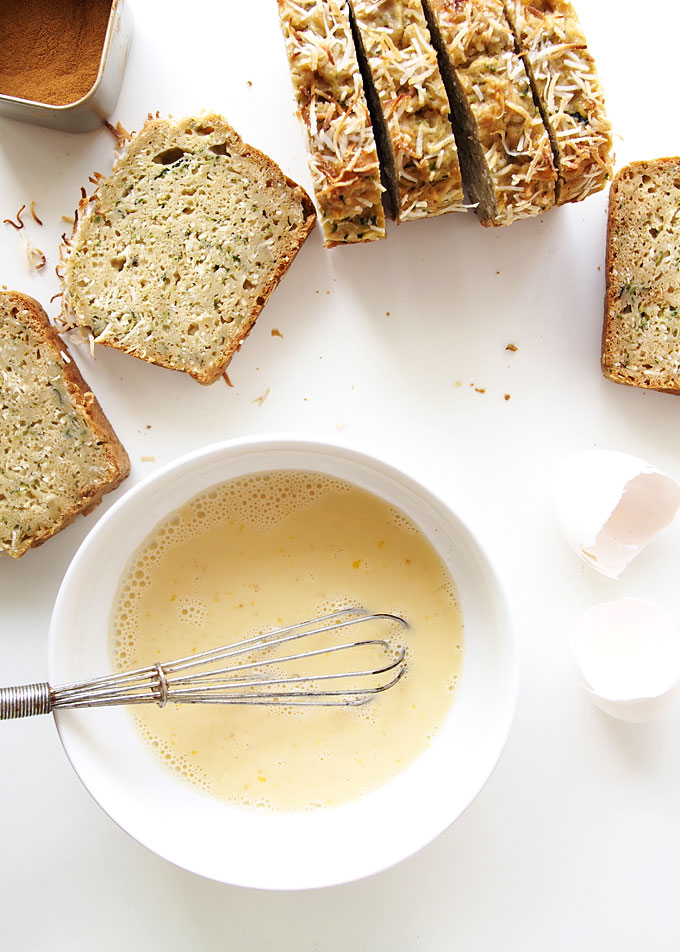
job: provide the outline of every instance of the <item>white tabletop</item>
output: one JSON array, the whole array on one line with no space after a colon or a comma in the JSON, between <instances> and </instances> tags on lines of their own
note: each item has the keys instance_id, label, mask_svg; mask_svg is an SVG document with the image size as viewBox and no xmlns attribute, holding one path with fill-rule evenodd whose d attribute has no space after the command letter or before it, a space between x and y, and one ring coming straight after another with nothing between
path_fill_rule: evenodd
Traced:
<instances>
[{"instance_id":1,"label":"white tabletop","mask_svg":"<svg viewBox=\"0 0 680 952\"><path fill-rule=\"evenodd\" d=\"M326 252L315 229L229 369L233 389L220 382L209 388L104 347L95 356L74 347L75 357L131 455L132 484L168 460L214 441L252 433L294 431L375 451L435 488L479 533L510 591L521 653L522 682L516 722L498 768L468 811L431 845L397 867L367 880L318 892L267 893L220 885L177 869L144 849L117 828L88 796L63 753L51 718L9 722L0 728L0 947L33 950L203 949L388 950L670 950L680 947L680 756L680 706L647 725L614 721L594 708L579 686L569 649L568 632L581 611L599 601L630 595L651 598L680 616L680 524L661 533L617 582L600 577L568 550L554 523L549 483L556 463L575 450L599 447L633 452L680 479L679 398L615 385L603 379L599 368L607 194L505 229L483 230L471 213L389 228L388 241ZM310 188L302 135L296 119L275 1L135 0L133 45L115 118L137 130L149 111L182 115L210 109L222 112L246 140L271 155L291 177ZM0 225L0 283L32 294L55 316L57 241L90 173L110 168L113 141L107 130L72 136L0 119L0 219L34 200L43 228L28 219L25 233ZM677 14L673 0L660 0L646 11L631 1L579 0L578 9L602 78L616 136L617 163L677 153ZM79 543L125 485L95 512L20 560L0 563L0 684L46 678L46 635L57 588ZM45 251L49 267L36 273L24 261L24 234Z\"/></svg>"}]
</instances>

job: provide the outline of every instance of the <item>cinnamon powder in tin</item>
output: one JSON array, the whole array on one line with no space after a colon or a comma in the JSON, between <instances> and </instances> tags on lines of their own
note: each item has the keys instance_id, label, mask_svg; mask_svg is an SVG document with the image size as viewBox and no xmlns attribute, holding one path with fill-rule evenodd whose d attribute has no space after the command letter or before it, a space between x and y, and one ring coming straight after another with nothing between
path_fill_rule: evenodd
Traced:
<instances>
[{"instance_id":1,"label":"cinnamon powder in tin","mask_svg":"<svg viewBox=\"0 0 680 952\"><path fill-rule=\"evenodd\" d=\"M92 88L98 73L113 0L0 0L0 94L52 105L67 105L78 101Z\"/></svg>"}]
</instances>

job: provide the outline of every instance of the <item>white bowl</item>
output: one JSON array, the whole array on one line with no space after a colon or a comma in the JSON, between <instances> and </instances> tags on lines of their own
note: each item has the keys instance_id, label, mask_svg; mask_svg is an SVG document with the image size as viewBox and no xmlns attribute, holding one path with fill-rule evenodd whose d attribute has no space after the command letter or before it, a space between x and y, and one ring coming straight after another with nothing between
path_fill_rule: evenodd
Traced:
<instances>
[{"instance_id":1,"label":"white bowl","mask_svg":"<svg viewBox=\"0 0 680 952\"><path fill-rule=\"evenodd\" d=\"M472 533L439 498L408 476L381 461L341 446L296 438L263 437L232 440L197 451L157 471L123 496L100 520L80 548L65 577L56 602L49 635L49 681L56 685L109 671L108 630L110 610L119 580L133 551L161 519L201 491L224 480L259 471L290 468L334 474L379 495L406 513L425 533L450 570L459 592L464 624L464 661L459 687L449 715L426 751L391 782L355 801L324 810L300 814L248 812L183 786L147 753L124 708L60 711L54 716L65 750L85 786L109 816L140 843L182 868L224 883L270 889L301 889L339 884L381 871L416 852L449 826L471 803L492 772L504 747L514 714L518 682L518 665L506 601L495 573Z\"/></svg>"}]
</instances>

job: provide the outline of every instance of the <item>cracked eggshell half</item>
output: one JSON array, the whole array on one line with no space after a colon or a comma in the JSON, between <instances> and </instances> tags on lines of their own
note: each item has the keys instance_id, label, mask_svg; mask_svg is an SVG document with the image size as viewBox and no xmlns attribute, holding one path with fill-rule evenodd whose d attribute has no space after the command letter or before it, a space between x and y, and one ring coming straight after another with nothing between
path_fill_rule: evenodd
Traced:
<instances>
[{"instance_id":1,"label":"cracked eggshell half","mask_svg":"<svg viewBox=\"0 0 680 952\"><path fill-rule=\"evenodd\" d=\"M571 635L571 644L574 657L583 677L584 687L594 703L603 711L618 719L635 722L652 720L680 696L680 626L672 615L654 602L632 597L598 604L581 615Z\"/></svg>"},{"instance_id":2,"label":"cracked eggshell half","mask_svg":"<svg viewBox=\"0 0 680 952\"><path fill-rule=\"evenodd\" d=\"M680 503L680 485L670 477L639 458L620 452L605 450L593 450L573 454L561 463L555 475L553 490L557 519L566 541L582 559L602 574L616 579L656 534L672 522Z\"/></svg>"}]
</instances>

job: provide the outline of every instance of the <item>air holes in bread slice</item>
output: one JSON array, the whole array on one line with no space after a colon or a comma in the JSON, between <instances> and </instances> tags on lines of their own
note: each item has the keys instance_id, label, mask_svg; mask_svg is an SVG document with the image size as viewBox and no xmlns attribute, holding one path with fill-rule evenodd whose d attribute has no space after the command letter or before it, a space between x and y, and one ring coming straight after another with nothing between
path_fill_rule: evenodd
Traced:
<instances>
[{"instance_id":1,"label":"air holes in bread slice","mask_svg":"<svg viewBox=\"0 0 680 952\"><path fill-rule=\"evenodd\" d=\"M153 161L158 164L167 165L173 164L181 159L186 154L191 154L178 147L174 147L159 153L153 157Z\"/></svg>"}]
</instances>

